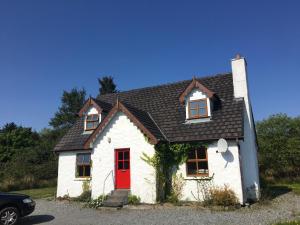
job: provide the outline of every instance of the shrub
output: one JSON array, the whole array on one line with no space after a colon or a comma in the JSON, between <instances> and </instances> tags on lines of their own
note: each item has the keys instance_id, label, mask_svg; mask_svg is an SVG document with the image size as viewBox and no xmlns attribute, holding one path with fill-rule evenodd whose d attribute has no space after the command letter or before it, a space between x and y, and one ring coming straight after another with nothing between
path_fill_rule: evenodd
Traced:
<instances>
[{"instance_id":1,"label":"shrub","mask_svg":"<svg viewBox=\"0 0 300 225\"><path fill-rule=\"evenodd\" d=\"M52 187L56 186L56 179L42 180L36 180L34 177L30 176L24 176L23 178L17 179L11 177L7 177L7 178L1 180L0 187L0 191L7 192L11 191L15 191L27 189L37 188Z\"/></svg>"},{"instance_id":2,"label":"shrub","mask_svg":"<svg viewBox=\"0 0 300 225\"><path fill-rule=\"evenodd\" d=\"M133 195L129 195L128 198L128 204L137 205L141 203L141 198L139 196Z\"/></svg>"},{"instance_id":3,"label":"shrub","mask_svg":"<svg viewBox=\"0 0 300 225\"><path fill-rule=\"evenodd\" d=\"M91 191L89 190L85 191L83 191L81 195L77 197L73 198L72 199L72 200L82 202L87 202L91 201Z\"/></svg>"},{"instance_id":4,"label":"shrub","mask_svg":"<svg viewBox=\"0 0 300 225\"><path fill-rule=\"evenodd\" d=\"M103 201L107 199L107 195L101 195L96 199L91 199L86 205L86 207L93 208L98 208L102 206L103 202Z\"/></svg>"},{"instance_id":5,"label":"shrub","mask_svg":"<svg viewBox=\"0 0 300 225\"><path fill-rule=\"evenodd\" d=\"M172 176L172 188L170 193L168 197L167 195L167 201L172 203L174 204L178 204L182 196L182 192L184 184L185 184L184 179L182 175L183 174L177 175L176 174Z\"/></svg>"},{"instance_id":6,"label":"shrub","mask_svg":"<svg viewBox=\"0 0 300 225\"><path fill-rule=\"evenodd\" d=\"M213 187L209 189L209 197L202 203L205 205L213 205L226 207L227 206L234 206L238 204L238 199L236 196L236 195L233 190L232 190L226 185L223 186L225 187Z\"/></svg>"},{"instance_id":7,"label":"shrub","mask_svg":"<svg viewBox=\"0 0 300 225\"><path fill-rule=\"evenodd\" d=\"M61 201L66 201L64 200L70 201L71 200L71 196L70 198L69 194L65 194L65 195L61 197L62 196L57 197L56 200Z\"/></svg>"}]
</instances>

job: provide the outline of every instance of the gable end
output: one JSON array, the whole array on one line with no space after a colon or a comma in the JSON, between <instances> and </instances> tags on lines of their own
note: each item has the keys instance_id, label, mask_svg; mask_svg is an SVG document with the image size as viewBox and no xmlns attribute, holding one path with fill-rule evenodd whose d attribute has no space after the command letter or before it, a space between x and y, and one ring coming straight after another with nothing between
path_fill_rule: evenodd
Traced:
<instances>
[{"instance_id":1,"label":"gable end","mask_svg":"<svg viewBox=\"0 0 300 225\"><path fill-rule=\"evenodd\" d=\"M185 97L195 88L196 88L203 92L210 98L212 98L213 97L215 93L210 90L207 88L197 80L194 77L191 83L190 83L181 95L180 94L179 100L181 104L184 104L185 100Z\"/></svg>"},{"instance_id":2,"label":"gable end","mask_svg":"<svg viewBox=\"0 0 300 225\"><path fill-rule=\"evenodd\" d=\"M106 117L105 118L98 126L96 129L87 140L84 145L84 149L89 149L91 144L104 129L109 123L115 114L119 111L123 112L142 132L143 133L149 138L149 142L152 144L157 144L159 140L139 121L136 116L133 115L121 102L117 100L117 102Z\"/></svg>"}]
</instances>

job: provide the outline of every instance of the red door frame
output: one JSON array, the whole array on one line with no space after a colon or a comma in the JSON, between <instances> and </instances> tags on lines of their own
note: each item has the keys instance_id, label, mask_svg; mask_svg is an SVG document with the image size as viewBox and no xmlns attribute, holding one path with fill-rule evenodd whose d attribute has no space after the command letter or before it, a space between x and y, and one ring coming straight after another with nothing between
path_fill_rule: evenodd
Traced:
<instances>
[{"instance_id":1,"label":"red door frame","mask_svg":"<svg viewBox=\"0 0 300 225\"><path fill-rule=\"evenodd\" d=\"M130 179L130 169L131 165L130 158L130 148L118 148L120 149L115 149L114 155L115 153L115 189L130 189L131 180ZM119 160L118 155L119 152L123 152L123 159L121 160ZM128 152L128 160L125 159L124 154L125 156L124 152ZM119 170L118 165L120 161L123 167L122 169L120 169ZM125 161L129 163L128 164L128 168L124 168L125 167L127 167L127 166L125 166Z\"/></svg>"}]
</instances>

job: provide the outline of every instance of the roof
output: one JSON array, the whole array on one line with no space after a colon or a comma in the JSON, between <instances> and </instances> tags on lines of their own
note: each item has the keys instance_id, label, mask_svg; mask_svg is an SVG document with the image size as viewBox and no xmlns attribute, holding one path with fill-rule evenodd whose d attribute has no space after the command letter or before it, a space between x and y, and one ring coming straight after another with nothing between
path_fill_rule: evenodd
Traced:
<instances>
[{"instance_id":1,"label":"roof","mask_svg":"<svg viewBox=\"0 0 300 225\"><path fill-rule=\"evenodd\" d=\"M116 113L120 111L124 113L149 139L149 142L153 144L157 144L160 140L165 140L163 136L158 128L152 119L149 115L149 114L141 110L135 108L131 106L126 105L117 100L116 104L93 133L86 141L84 145L85 149L90 147L90 145L97 136L109 123Z\"/></svg>"},{"instance_id":2,"label":"roof","mask_svg":"<svg viewBox=\"0 0 300 225\"><path fill-rule=\"evenodd\" d=\"M89 138L90 134L83 134L84 126L84 117L79 117L75 123L69 130L62 138L55 147L54 150L55 151L63 151L78 150L82 150L83 148L83 146L87 139Z\"/></svg>"},{"instance_id":3,"label":"roof","mask_svg":"<svg viewBox=\"0 0 300 225\"><path fill-rule=\"evenodd\" d=\"M157 140L173 142L181 142L207 140L215 140L221 138L234 139L243 137L243 115L244 103L243 99L235 99L233 93L233 88L232 73L218 75L181 81L179 82L115 93L103 95L99 96L95 101L105 111L111 111L118 99L125 107L144 127L154 135ZM200 123L185 123L186 118L185 107L178 99L191 84L195 80L214 94L215 103L213 108L211 121ZM57 146L56 151L66 148L70 149L70 146L75 149L82 148L84 143L89 139L86 135L82 135L83 129L83 120L79 119ZM78 123L82 123L81 127Z\"/></svg>"}]
</instances>

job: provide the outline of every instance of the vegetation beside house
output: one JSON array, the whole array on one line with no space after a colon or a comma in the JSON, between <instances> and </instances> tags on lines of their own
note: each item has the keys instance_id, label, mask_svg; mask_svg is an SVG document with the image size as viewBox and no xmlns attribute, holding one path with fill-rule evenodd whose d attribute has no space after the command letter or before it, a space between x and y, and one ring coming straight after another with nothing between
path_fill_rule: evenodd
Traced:
<instances>
[{"instance_id":1,"label":"vegetation beside house","mask_svg":"<svg viewBox=\"0 0 300 225\"><path fill-rule=\"evenodd\" d=\"M259 163L262 191L262 199L271 199L281 194L291 191L300 195L300 116L294 118L290 117L285 114L275 114L264 120L257 122L256 126L259 149Z\"/></svg>"},{"instance_id":2,"label":"vegetation beside house","mask_svg":"<svg viewBox=\"0 0 300 225\"><path fill-rule=\"evenodd\" d=\"M31 188L43 188L36 191L41 192L54 189L44 189L44 187L52 187L56 186L57 172L57 156L53 153L53 149L56 144L77 119L77 114L82 107L86 99L86 93L85 89L78 89L74 88L69 91L63 91L61 99L61 105L53 117L49 122L50 127L37 132L28 127L19 126L14 123L8 123L0 127L0 191L13 191L27 189L24 193L31 192ZM112 77L104 77L98 80L103 93L110 93L110 91L115 91L116 85L114 85ZM43 194L39 195L36 196L43 196Z\"/></svg>"},{"instance_id":3,"label":"vegetation beside house","mask_svg":"<svg viewBox=\"0 0 300 225\"><path fill-rule=\"evenodd\" d=\"M54 187L50 187L38 188L30 189L15 191L12 193L18 193L28 195L32 197L34 199L46 199L44 198L54 199L55 197L56 189L55 185Z\"/></svg>"}]
</instances>

